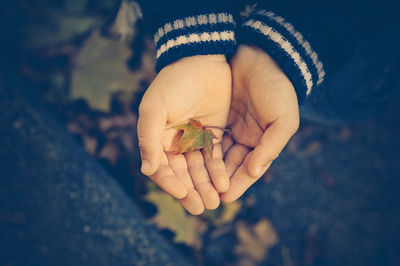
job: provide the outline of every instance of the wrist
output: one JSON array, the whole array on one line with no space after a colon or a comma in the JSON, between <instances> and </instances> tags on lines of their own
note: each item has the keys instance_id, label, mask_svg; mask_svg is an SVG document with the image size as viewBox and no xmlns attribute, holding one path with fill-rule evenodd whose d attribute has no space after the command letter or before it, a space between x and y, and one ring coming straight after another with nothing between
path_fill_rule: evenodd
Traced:
<instances>
[{"instance_id":1,"label":"wrist","mask_svg":"<svg viewBox=\"0 0 400 266\"><path fill-rule=\"evenodd\" d=\"M210 13L180 18L162 25L156 32L154 36L154 40L156 47L156 51L157 63L156 67L157 71L161 70L163 67L183 58L200 55L207 56L212 60L221 60L221 55L233 53L236 41L234 33L235 23L231 14L224 12L219 13Z\"/></svg>"},{"instance_id":2,"label":"wrist","mask_svg":"<svg viewBox=\"0 0 400 266\"><path fill-rule=\"evenodd\" d=\"M250 70L251 70L260 66L261 65L264 67L269 65L272 63L276 64L274 60L269 56L267 52L266 52L260 48L254 45L248 44L242 44L238 46L237 52L243 60L241 60L241 64L246 68Z\"/></svg>"},{"instance_id":3,"label":"wrist","mask_svg":"<svg viewBox=\"0 0 400 266\"><path fill-rule=\"evenodd\" d=\"M258 82L261 76L264 79L268 79L268 83L281 82L283 81L291 83L289 79L285 73L280 67L277 63L268 53L256 46L243 44L238 47L237 51L237 55L239 58L240 63L236 64L235 67L240 67L239 71L246 74L243 77L247 84L251 84L255 80Z\"/></svg>"},{"instance_id":4,"label":"wrist","mask_svg":"<svg viewBox=\"0 0 400 266\"><path fill-rule=\"evenodd\" d=\"M295 88L300 102L311 93L312 88L322 83L325 75L323 66L316 52L312 49L311 45L300 32L296 30L294 26L280 16L276 15L272 12L268 12L264 10L257 10L252 12L244 23L237 31L238 42L244 44L250 44L258 46L269 54L279 65L286 74Z\"/></svg>"}]
</instances>

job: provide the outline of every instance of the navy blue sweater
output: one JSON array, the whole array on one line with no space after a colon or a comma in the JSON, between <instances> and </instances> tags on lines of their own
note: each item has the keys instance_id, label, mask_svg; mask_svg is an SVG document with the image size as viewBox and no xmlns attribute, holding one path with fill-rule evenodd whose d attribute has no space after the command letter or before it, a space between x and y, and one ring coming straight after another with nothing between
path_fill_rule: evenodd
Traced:
<instances>
[{"instance_id":1,"label":"navy blue sweater","mask_svg":"<svg viewBox=\"0 0 400 266\"><path fill-rule=\"evenodd\" d=\"M224 54L231 55L234 51L236 45L241 43L255 45L261 48L271 56L280 66L294 85L300 102L312 92L313 88L322 84L326 77L336 72L348 62L357 46L358 41L364 38L381 38L385 31L394 31L395 15L390 13L391 7L390 3L361 1L346 1L342 0L328 1L310 0L294 1L290 0L248 1L205 0L162 1L156 0L141 0L140 3L143 10L145 20L152 30L157 51L157 72L165 66L183 57L204 54ZM246 6L253 8L247 10L243 16L239 16L239 11L244 11Z\"/></svg>"}]
</instances>

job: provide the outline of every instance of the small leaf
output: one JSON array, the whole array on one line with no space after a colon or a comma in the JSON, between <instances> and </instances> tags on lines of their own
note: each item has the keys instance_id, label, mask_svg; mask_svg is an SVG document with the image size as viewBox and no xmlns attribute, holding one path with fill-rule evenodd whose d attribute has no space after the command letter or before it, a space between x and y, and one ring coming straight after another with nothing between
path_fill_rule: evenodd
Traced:
<instances>
[{"instance_id":1,"label":"small leaf","mask_svg":"<svg viewBox=\"0 0 400 266\"><path fill-rule=\"evenodd\" d=\"M175 128L183 132L183 133L179 141L179 153L191 152L191 151L203 149L212 157L213 147L214 147L213 140L217 138L211 130L205 127L197 120L191 119L189 123L175 126Z\"/></svg>"}]
</instances>

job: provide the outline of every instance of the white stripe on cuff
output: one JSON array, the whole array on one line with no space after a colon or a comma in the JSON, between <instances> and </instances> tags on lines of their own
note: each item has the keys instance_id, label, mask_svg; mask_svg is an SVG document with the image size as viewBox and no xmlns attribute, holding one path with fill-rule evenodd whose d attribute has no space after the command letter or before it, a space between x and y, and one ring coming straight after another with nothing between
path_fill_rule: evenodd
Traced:
<instances>
[{"instance_id":1,"label":"white stripe on cuff","mask_svg":"<svg viewBox=\"0 0 400 266\"><path fill-rule=\"evenodd\" d=\"M324 68L322 62L320 61L316 52L312 50L310 43L304 39L301 33L295 30L295 29L290 23L286 21L282 17L275 15L273 12L269 11L261 10L257 12L258 14L266 16L275 21L286 29L289 33L293 35L298 42L305 50L308 56L311 58L314 65L317 70L318 76L318 78L317 85L321 84L324 80L325 74Z\"/></svg>"},{"instance_id":2,"label":"white stripe on cuff","mask_svg":"<svg viewBox=\"0 0 400 266\"><path fill-rule=\"evenodd\" d=\"M182 45L196 43L205 42L228 41L235 41L234 31L223 31L219 32L215 32L211 32L195 33L187 35L181 35L174 39L169 40L165 43L161 45L157 52L156 58L158 58L164 53L170 49Z\"/></svg>"},{"instance_id":3,"label":"white stripe on cuff","mask_svg":"<svg viewBox=\"0 0 400 266\"><path fill-rule=\"evenodd\" d=\"M266 25L260 21L255 21L257 20L249 19L244 25L251 27L256 30L260 32L268 38L279 45L292 59L295 63L300 71L305 81L307 88L306 95L309 95L311 92L313 84L312 77L307 65L303 60L298 52L294 48L289 41L284 38L280 33L276 31L272 28Z\"/></svg>"},{"instance_id":4,"label":"white stripe on cuff","mask_svg":"<svg viewBox=\"0 0 400 266\"><path fill-rule=\"evenodd\" d=\"M231 14L223 13L210 13L212 14L207 14L195 16L187 17L182 19L178 19L170 23L167 23L163 26L158 29L154 36L154 42L157 46L157 43L160 39L162 37L166 34L172 31L181 29L186 27L190 27L207 24L226 23L234 23L233 17Z\"/></svg>"}]
</instances>

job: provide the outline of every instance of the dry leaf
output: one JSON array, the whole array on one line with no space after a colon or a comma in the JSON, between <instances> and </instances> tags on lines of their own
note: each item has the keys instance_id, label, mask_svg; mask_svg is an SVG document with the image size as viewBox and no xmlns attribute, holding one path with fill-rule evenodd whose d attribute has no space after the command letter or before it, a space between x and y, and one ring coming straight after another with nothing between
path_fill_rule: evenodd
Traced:
<instances>
[{"instance_id":1,"label":"dry leaf","mask_svg":"<svg viewBox=\"0 0 400 266\"><path fill-rule=\"evenodd\" d=\"M251 259L254 263L254 265L262 261L266 258L269 249L273 246L278 243L278 236L271 224L268 220L265 219L260 221L256 224L254 226L250 226L240 221L237 223L236 230L236 234L239 241L238 245L235 248L235 253L248 259Z\"/></svg>"},{"instance_id":2,"label":"dry leaf","mask_svg":"<svg viewBox=\"0 0 400 266\"><path fill-rule=\"evenodd\" d=\"M110 111L110 100L113 94L119 92L126 93L130 95L140 88L140 83L144 77L143 71L131 71L127 65L127 60L132 56L132 52L129 46L117 40L105 37L100 34L99 30L95 30L85 41L83 46L73 59L74 63L74 67L71 74L71 97L74 99L84 98L92 108L106 112Z\"/></svg>"},{"instance_id":3,"label":"dry leaf","mask_svg":"<svg viewBox=\"0 0 400 266\"><path fill-rule=\"evenodd\" d=\"M203 149L212 157L213 147L214 147L213 140L217 138L210 129L205 127L197 120L192 119L186 124L178 125L174 127L182 132L183 130L183 133L179 141L179 153L191 152L191 151Z\"/></svg>"},{"instance_id":4,"label":"dry leaf","mask_svg":"<svg viewBox=\"0 0 400 266\"><path fill-rule=\"evenodd\" d=\"M201 235L206 229L206 224L196 217L187 214L178 201L168 194L159 190L150 191L146 196L146 200L156 205L158 210L157 215L150 220L159 228L168 229L175 233L174 242L182 243L200 250L202 244Z\"/></svg>"},{"instance_id":5,"label":"dry leaf","mask_svg":"<svg viewBox=\"0 0 400 266\"><path fill-rule=\"evenodd\" d=\"M92 155L94 155L95 152L98 144L98 142L96 138L88 136L85 136L83 137L84 141L84 147L87 152Z\"/></svg>"},{"instance_id":6,"label":"dry leaf","mask_svg":"<svg viewBox=\"0 0 400 266\"><path fill-rule=\"evenodd\" d=\"M115 164L116 163L119 156L120 156L120 152L117 146L114 142L109 141L102 149L100 152L99 157L105 159L107 159L111 164Z\"/></svg>"},{"instance_id":7,"label":"dry leaf","mask_svg":"<svg viewBox=\"0 0 400 266\"><path fill-rule=\"evenodd\" d=\"M232 221L236 216L240 210L242 204L241 201L237 200L236 201L229 203L225 203L223 202L221 203L223 210L219 218L219 219L216 220L216 225L224 224Z\"/></svg>"},{"instance_id":8,"label":"dry leaf","mask_svg":"<svg viewBox=\"0 0 400 266\"><path fill-rule=\"evenodd\" d=\"M116 32L120 35L122 41L130 40L135 33L135 24L137 20L143 17L141 8L137 2L132 1L132 2L123 0L121 3L112 29L112 30Z\"/></svg>"}]
</instances>

